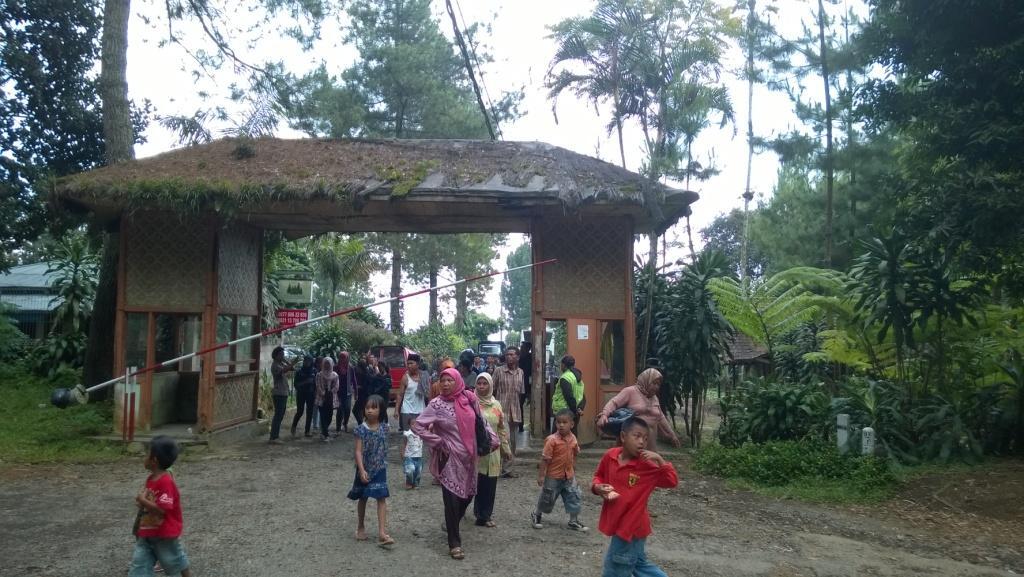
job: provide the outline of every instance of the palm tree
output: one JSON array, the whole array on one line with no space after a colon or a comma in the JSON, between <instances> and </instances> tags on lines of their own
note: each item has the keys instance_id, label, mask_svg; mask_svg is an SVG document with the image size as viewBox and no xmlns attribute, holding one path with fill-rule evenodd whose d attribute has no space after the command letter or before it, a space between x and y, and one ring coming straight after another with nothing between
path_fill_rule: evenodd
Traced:
<instances>
[{"instance_id":1,"label":"palm tree","mask_svg":"<svg viewBox=\"0 0 1024 577\"><path fill-rule=\"evenodd\" d=\"M317 281L323 284L329 290L331 312L335 310L337 295L341 289L355 282L366 280L375 267L370 253L366 249L361 241L335 233L327 233L313 238L310 242L310 256Z\"/></svg>"},{"instance_id":2,"label":"palm tree","mask_svg":"<svg viewBox=\"0 0 1024 577\"><path fill-rule=\"evenodd\" d=\"M641 3L629 0L600 0L592 14L586 17L566 19L552 28L552 37L558 46L548 71L546 85L553 101L565 90L571 89L575 95L590 100L596 107L603 102L610 101L612 105L612 119L608 126L609 133L614 128L617 133L622 168L626 167L623 138L623 89L629 82L627 78L646 49L642 32L649 22Z\"/></svg>"}]
</instances>

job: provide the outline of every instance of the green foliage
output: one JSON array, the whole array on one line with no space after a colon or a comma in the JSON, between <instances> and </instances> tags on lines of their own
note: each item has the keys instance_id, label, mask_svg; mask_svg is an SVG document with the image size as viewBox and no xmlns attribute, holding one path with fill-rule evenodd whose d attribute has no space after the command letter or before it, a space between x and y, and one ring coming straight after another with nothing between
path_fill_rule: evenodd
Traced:
<instances>
[{"instance_id":1,"label":"green foliage","mask_svg":"<svg viewBox=\"0 0 1024 577\"><path fill-rule=\"evenodd\" d=\"M719 375L726 354L731 328L716 306L710 287L713 279L725 273L728 263L720 253L700 253L695 262L686 266L677 279L667 282L655 312L655 332L658 354L668 376L665 383L672 391L672 400L689 405L688 430L692 444L699 444L704 401L707 389Z\"/></svg>"},{"instance_id":2,"label":"green foliage","mask_svg":"<svg viewBox=\"0 0 1024 577\"><path fill-rule=\"evenodd\" d=\"M0 364L13 362L23 357L28 340L27 336L16 327L14 322L8 315L12 309L4 303L0 303Z\"/></svg>"},{"instance_id":3,"label":"green foliage","mask_svg":"<svg viewBox=\"0 0 1024 577\"><path fill-rule=\"evenodd\" d=\"M316 324L311 328L302 340L302 345L306 352L314 357L329 356L336 358L339 351L350 349L350 342L343 323L335 321L326 321Z\"/></svg>"},{"instance_id":4,"label":"green foliage","mask_svg":"<svg viewBox=\"0 0 1024 577\"><path fill-rule=\"evenodd\" d=\"M781 272L769 278L752 282L746 291L738 280L728 277L714 278L709 285L719 309L733 327L767 347L770 359L775 352L774 348L780 338L812 318L818 310L811 288L818 288L831 293L838 292L841 287L841 279L831 271L806 267L800 267Z\"/></svg>"},{"instance_id":5,"label":"green foliage","mask_svg":"<svg viewBox=\"0 0 1024 577\"><path fill-rule=\"evenodd\" d=\"M704 250L713 250L721 253L728 259L730 276L742 277L741 264L741 258L744 224L744 215L740 209L734 209L727 214L719 215L704 229L699 232L704 242ZM767 272L769 265L769 259L757 238L753 238L748 247L747 276L757 278L764 276Z\"/></svg>"},{"instance_id":6,"label":"green foliage","mask_svg":"<svg viewBox=\"0 0 1024 577\"><path fill-rule=\"evenodd\" d=\"M872 0L872 15L860 40L867 60L882 66L888 74L878 75L861 90L871 126L888 126L897 131L903 141L891 162L895 165L907 226L919 238L936 229L948 230L960 261L972 269L1002 276L1019 264L1024 244L1018 217L1024 207L1024 174L1017 159L1024 157L1024 108L1019 105L1024 81L1018 73L1024 58L1024 14L1017 3L970 0L953 3L937 3L926 0Z\"/></svg>"},{"instance_id":7,"label":"green foliage","mask_svg":"<svg viewBox=\"0 0 1024 577\"><path fill-rule=\"evenodd\" d=\"M532 269L526 269L505 274L503 278L500 293L502 310L506 327L511 332L516 332L529 328L532 322L530 307L532 295ZM506 268L513 268L529 264L532 260L531 247L529 243L524 243L515 249L506 259Z\"/></svg>"},{"instance_id":8,"label":"green foliage","mask_svg":"<svg viewBox=\"0 0 1024 577\"><path fill-rule=\"evenodd\" d=\"M738 447L748 442L759 443L781 440L796 440L810 437L821 438L826 436L831 414L828 395L821 384L799 384L761 380L753 382L745 382L726 394L720 401L722 421L718 434L719 442L725 447Z\"/></svg>"},{"instance_id":9,"label":"green foliage","mask_svg":"<svg viewBox=\"0 0 1024 577\"><path fill-rule=\"evenodd\" d=\"M48 402L53 387L71 387L82 379L76 371L64 370L56 372L52 378L37 377L22 363L3 363L0 367L0 385L5 401L0 407L0 462L32 464L54 462L91 462L116 460L124 454L120 445L94 441L87 436L110 433L113 420L111 402L94 402L87 405L74 405L62 410L54 407Z\"/></svg>"},{"instance_id":10,"label":"green foliage","mask_svg":"<svg viewBox=\"0 0 1024 577\"><path fill-rule=\"evenodd\" d=\"M377 329L385 329L385 324L383 319L379 314L368 308L362 308L346 315L345 318L361 322Z\"/></svg>"},{"instance_id":11,"label":"green foliage","mask_svg":"<svg viewBox=\"0 0 1024 577\"><path fill-rule=\"evenodd\" d=\"M93 301L95 297L98 263L97 255L91 250L84 234L69 234L47 250L50 264L47 272L54 275L52 285L60 302L54 311L52 328L46 339L34 348L32 358L38 373L52 376L63 367L80 368L84 360Z\"/></svg>"},{"instance_id":12,"label":"green foliage","mask_svg":"<svg viewBox=\"0 0 1024 577\"><path fill-rule=\"evenodd\" d=\"M431 363L444 357L449 357L456 359L461 351L468 347L463 337L452 327L436 323L429 323L422 327L405 335L402 340L405 345L421 354L427 361Z\"/></svg>"},{"instance_id":13,"label":"green foliage","mask_svg":"<svg viewBox=\"0 0 1024 577\"><path fill-rule=\"evenodd\" d=\"M834 446L822 441L801 440L797 441L774 441L762 444L748 443L734 449L715 444L709 444L702 447L695 462L697 468L702 472L750 482L759 487L793 487L804 489L809 485L838 482L839 492L832 494L830 500L878 500L892 493L898 480L885 460L872 457L842 456Z\"/></svg>"},{"instance_id":14,"label":"green foliage","mask_svg":"<svg viewBox=\"0 0 1024 577\"><path fill-rule=\"evenodd\" d=\"M348 343L348 350L360 354L367 352L373 347L381 345L394 345L399 343L397 337L389 331L374 324L367 323L359 318L352 316L346 316L341 319L341 325Z\"/></svg>"},{"instance_id":15,"label":"green foliage","mask_svg":"<svg viewBox=\"0 0 1024 577\"><path fill-rule=\"evenodd\" d=\"M336 311L337 294L342 290L350 287L358 281L365 281L374 268L372 257L361 241L335 233L326 233L311 240L308 247L309 258L312 265L317 283L322 284L330 298L330 312Z\"/></svg>"},{"instance_id":16,"label":"green foliage","mask_svg":"<svg viewBox=\"0 0 1024 577\"><path fill-rule=\"evenodd\" d=\"M462 327L460 332L465 342L471 347L475 349L479 341L489 340L490 335L499 332L502 322L472 310L466 314L466 322Z\"/></svg>"}]
</instances>

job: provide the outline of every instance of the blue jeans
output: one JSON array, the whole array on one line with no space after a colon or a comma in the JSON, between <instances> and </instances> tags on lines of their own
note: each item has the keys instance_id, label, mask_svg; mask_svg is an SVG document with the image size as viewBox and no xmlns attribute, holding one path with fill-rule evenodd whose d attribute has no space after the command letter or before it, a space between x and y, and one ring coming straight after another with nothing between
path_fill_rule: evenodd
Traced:
<instances>
[{"instance_id":1,"label":"blue jeans","mask_svg":"<svg viewBox=\"0 0 1024 577\"><path fill-rule=\"evenodd\" d=\"M648 560L645 550L645 539L638 538L628 542L616 536L612 536L609 545L604 562L602 577L667 577L666 573Z\"/></svg>"},{"instance_id":2,"label":"blue jeans","mask_svg":"<svg viewBox=\"0 0 1024 577\"><path fill-rule=\"evenodd\" d=\"M581 491L574 478L567 479L545 478L537 506L537 512L545 514L551 513L558 497L561 496L566 512L573 516L581 512Z\"/></svg>"},{"instance_id":3,"label":"blue jeans","mask_svg":"<svg viewBox=\"0 0 1024 577\"><path fill-rule=\"evenodd\" d=\"M419 486L420 482L422 457L404 457L404 462L403 464L406 477L406 484L414 486Z\"/></svg>"},{"instance_id":4,"label":"blue jeans","mask_svg":"<svg viewBox=\"0 0 1024 577\"><path fill-rule=\"evenodd\" d=\"M189 562L184 550L178 539L142 538L137 536L130 567L129 577L150 577L154 575L154 565L157 560L168 576L178 575L183 571L189 568Z\"/></svg>"}]
</instances>

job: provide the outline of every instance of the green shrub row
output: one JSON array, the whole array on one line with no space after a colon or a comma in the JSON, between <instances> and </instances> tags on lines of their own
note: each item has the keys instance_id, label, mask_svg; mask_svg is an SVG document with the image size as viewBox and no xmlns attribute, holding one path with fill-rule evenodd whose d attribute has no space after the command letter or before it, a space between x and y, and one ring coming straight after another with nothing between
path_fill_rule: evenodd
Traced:
<instances>
[{"instance_id":1,"label":"green shrub row","mask_svg":"<svg viewBox=\"0 0 1024 577\"><path fill-rule=\"evenodd\" d=\"M773 441L761 444L747 443L735 448L731 448L716 444L708 444L697 454L696 465L701 472L734 479L742 479L763 487L777 487L796 482L823 480L845 482L853 493L868 493L889 488L895 485L897 479L885 460L874 457L843 455L833 446L818 441L803 440L799 441Z\"/></svg>"}]
</instances>

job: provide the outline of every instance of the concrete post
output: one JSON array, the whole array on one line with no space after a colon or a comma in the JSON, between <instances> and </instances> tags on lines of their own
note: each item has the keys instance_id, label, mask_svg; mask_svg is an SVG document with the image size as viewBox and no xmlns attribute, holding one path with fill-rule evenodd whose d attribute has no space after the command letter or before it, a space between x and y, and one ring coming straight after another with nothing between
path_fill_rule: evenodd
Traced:
<instances>
[{"instance_id":1,"label":"concrete post","mask_svg":"<svg viewBox=\"0 0 1024 577\"><path fill-rule=\"evenodd\" d=\"M847 414L838 414L836 423L837 427L837 447L840 453L844 454L848 451L849 433L849 428L850 416Z\"/></svg>"},{"instance_id":2,"label":"concrete post","mask_svg":"<svg viewBox=\"0 0 1024 577\"><path fill-rule=\"evenodd\" d=\"M866 427L862 429L862 455L874 455L875 449L875 431L870 427Z\"/></svg>"}]
</instances>

